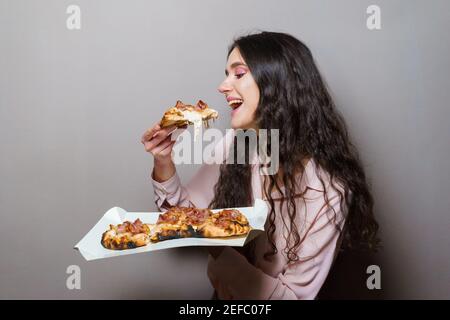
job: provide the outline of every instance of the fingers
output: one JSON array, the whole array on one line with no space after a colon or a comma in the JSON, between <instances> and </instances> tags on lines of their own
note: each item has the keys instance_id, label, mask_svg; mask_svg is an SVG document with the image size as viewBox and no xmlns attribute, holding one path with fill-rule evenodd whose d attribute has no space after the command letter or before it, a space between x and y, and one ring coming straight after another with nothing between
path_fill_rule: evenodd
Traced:
<instances>
[{"instance_id":1,"label":"fingers","mask_svg":"<svg viewBox=\"0 0 450 320\"><path fill-rule=\"evenodd\" d=\"M169 131L176 127L174 126L175 125L162 128L160 122L159 122L150 128L146 131L144 133L142 136L141 141L147 141L160 132L165 132L169 130Z\"/></svg>"},{"instance_id":2,"label":"fingers","mask_svg":"<svg viewBox=\"0 0 450 320\"><path fill-rule=\"evenodd\" d=\"M146 144L151 143L147 146L147 150L148 149L152 148L157 145L167 137L174 131L177 130L175 126L166 127L161 129L158 125L150 129L142 136L141 143Z\"/></svg>"},{"instance_id":3,"label":"fingers","mask_svg":"<svg viewBox=\"0 0 450 320\"><path fill-rule=\"evenodd\" d=\"M164 156L169 155L172 149L171 147L175 144L176 141L171 141L170 136L166 138L160 143L152 149L150 151L153 155L154 156Z\"/></svg>"},{"instance_id":4,"label":"fingers","mask_svg":"<svg viewBox=\"0 0 450 320\"><path fill-rule=\"evenodd\" d=\"M159 155L163 157L169 156L171 153L174 145L176 141L171 141L171 143L164 149L159 152Z\"/></svg>"},{"instance_id":5,"label":"fingers","mask_svg":"<svg viewBox=\"0 0 450 320\"><path fill-rule=\"evenodd\" d=\"M144 143L152 138L156 132L160 130L161 128L159 123L156 124L156 125L149 129L142 135L141 142Z\"/></svg>"},{"instance_id":6,"label":"fingers","mask_svg":"<svg viewBox=\"0 0 450 320\"><path fill-rule=\"evenodd\" d=\"M170 137L163 135L158 135L144 143L144 145L147 152L148 152L155 148L156 147L165 140L168 139L170 140Z\"/></svg>"}]
</instances>

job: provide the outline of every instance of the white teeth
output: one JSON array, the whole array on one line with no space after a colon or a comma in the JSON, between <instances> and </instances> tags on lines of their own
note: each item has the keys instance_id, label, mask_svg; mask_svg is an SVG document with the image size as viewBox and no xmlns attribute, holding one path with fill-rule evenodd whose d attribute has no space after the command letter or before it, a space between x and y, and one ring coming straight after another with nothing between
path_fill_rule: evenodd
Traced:
<instances>
[{"instance_id":1,"label":"white teeth","mask_svg":"<svg viewBox=\"0 0 450 320\"><path fill-rule=\"evenodd\" d=\"M234 99L236 100L232 100L228 102L229 106L230 106L234 105L232 104L243 103L243 100L241 99Z\"/></svg>"}]
</instances>

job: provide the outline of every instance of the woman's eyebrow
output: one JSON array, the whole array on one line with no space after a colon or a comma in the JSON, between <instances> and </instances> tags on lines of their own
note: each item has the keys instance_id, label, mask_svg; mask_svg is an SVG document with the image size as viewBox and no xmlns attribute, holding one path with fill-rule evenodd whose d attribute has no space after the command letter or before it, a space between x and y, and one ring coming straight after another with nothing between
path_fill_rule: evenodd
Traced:
<instances>
[{"instance_id":1,"label":"woman's eyebrow","mask_svg":"<svg viewBox=\"0 0 450 320\"><path fill-rule=\"evenodd\" d=\"M238 66L243 66L247 67L247 65L245 63L241 62L237 61L239 62L235 62L230 65L230 69L236 68ZM228 72L226 68L225 71L225 75L228 76Z\"/></svg>"}]
</instances>

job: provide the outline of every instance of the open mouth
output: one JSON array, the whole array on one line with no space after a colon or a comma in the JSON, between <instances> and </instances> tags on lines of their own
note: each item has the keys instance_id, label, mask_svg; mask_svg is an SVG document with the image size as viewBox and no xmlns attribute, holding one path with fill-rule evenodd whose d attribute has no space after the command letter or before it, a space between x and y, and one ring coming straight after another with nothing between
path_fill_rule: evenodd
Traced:
<instances>
[{"instance_id":1,"label":"open mouth","mask_svg":"<svg viewBox=\"0 0 450 320\"><path fill-rule=\"evenodd\" d=\"M243 101L242 99L235 99L228 102L228 103L230 107L234 110L235 110L242 105Z\"/></svg>"}]
</instances>

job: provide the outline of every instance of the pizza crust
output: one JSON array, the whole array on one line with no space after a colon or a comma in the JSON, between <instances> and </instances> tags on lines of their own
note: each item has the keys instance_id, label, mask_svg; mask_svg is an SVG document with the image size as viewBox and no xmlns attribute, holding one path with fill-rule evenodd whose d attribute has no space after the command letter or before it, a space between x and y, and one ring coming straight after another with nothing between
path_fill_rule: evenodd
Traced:
<instances>
[{"instance_id":1,"label":"pizza crust","mask_svg":"<svg viewBox=\"0 0 450 320\"><path fill-rule=\"evenodd\" d=\"M209 224L206 225L202 228L197 231L198 235L207 238L218 238L236 236L247 234L251 230L248 225L242 225L235 223L231 223L229 227L225 229L219 227L215 225Z\"/></svg>"},{"instance_id":2,"label":"pizza crust","mask_svg":"<svg viewBox=\"0 0 450 320\"><path fill-rule=\"evenodd\" d=\"M150 243L150 238L147 234L143 233L136 234L126 233L118 233L112 228L107 231L102 235L102 239L101 243L105 248L115 250L122 250L135 248L139 247L144 246Z\"/></svg>"}]
</instances>

